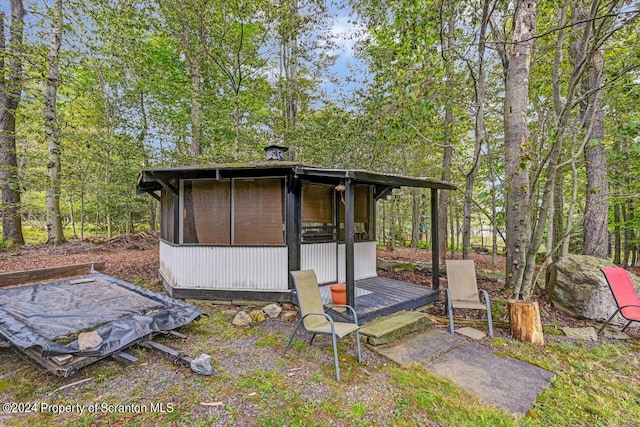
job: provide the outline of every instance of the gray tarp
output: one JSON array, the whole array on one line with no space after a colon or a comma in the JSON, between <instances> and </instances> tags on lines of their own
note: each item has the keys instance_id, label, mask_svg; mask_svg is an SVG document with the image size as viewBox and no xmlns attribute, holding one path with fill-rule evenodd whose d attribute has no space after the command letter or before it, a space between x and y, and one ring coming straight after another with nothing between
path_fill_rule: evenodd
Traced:
<instances>
[{"instance_id":1,"label":"gray tarp","mask_svg":"<svg viewBox=\"0 0 640 427\"><path fill-rule=\"evenodd\" d=\"M38 348L44 357L65 354L81 356L104 357L126 347L137 340L161 331L171 330L189 323L203 314L197 307L100 273L94 273L49 283L0 289L0 335L20 349ZM55 342L55 340L95 329L104 342L89 350L79 350L77 339L66 345ZM71 284L82 279L95 279L90 282Z\"/></svg>"}]
</instances>

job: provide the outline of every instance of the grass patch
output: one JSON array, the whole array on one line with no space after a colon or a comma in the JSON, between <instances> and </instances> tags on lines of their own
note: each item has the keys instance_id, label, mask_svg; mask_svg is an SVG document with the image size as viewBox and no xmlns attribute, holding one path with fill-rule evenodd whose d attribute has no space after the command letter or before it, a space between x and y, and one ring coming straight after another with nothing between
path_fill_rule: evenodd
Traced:
<instances>
[{"instance_id":1,"label":"grass patch","mask_svg":"<svg viewBox=\"0 0 640 427\"><path fill-rule=\"evenodd\" d=\"M398 391L394 398L396 405L394 411L395 419L402 425L419 425L427 420L436 422L440 425L455 426L514 426L514 419L509 415L481 402L476 398L447 380L439 378L431 374L422 365L413 365L405 369L397 368L391 369L391 374Z\"/></svg>"},{"instance_id":2,"label":"grass patch","mask_svg":"<svg viewBox=\"0 0 640 427\"><path fill-rule=\"evenodd\" d=\"M283 345L286 341L285 342L286 337L281 334L274 335L268 334L259 338L255 343L256 346L261 348L268 347L275 348Z\"/></svg>"}]
</instances>

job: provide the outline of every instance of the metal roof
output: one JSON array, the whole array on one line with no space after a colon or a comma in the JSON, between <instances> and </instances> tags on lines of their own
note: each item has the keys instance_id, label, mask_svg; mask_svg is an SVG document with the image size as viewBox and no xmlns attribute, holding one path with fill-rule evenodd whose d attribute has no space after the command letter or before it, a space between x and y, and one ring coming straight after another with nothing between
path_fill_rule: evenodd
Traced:
<instances>
[{"instance_id":1,"label":"metal roof","mask_svg":"<svg viewBox=\"0 0 640 427\"><path fill-rule=\"evenodd\" d=\"M149 169L141 171L138 178L137 187L138 194L145 192L152 193L165 187L177 195L177 180L205 178L226 179L240 177L252 177L292 175L300 179L306 179L316 182L334 183L349 179L355 183L376 185L381 187L396 188L404 186L411 187L453 190L458 188L453 184L437 179L425 177L416 177L393 174L381 173L355 169L337 169L313 167L299 163L282 161L239 164L229 164ZM381 196L387 191L380 191Z\"/></svg>"}]
</instances>

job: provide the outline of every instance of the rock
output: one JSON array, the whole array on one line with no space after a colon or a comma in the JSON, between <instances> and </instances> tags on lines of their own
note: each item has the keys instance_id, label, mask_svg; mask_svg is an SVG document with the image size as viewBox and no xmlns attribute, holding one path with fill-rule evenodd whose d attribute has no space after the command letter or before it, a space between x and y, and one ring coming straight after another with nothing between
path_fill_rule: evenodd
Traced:
<instances>
[{"instance_id":1,"label":"rock","mask_svg":"<svg viewBox=\"0 0 640 427\"><path fill-rule=\"evenodd\" d=\"M83 332L79 334L78 339L78 348L81 350L87 350L95 348L103 342L103 340L100 336L95 330L90 332Z\"/></svg>"},{"instance_id":2,"label":"rock","mask_svg":"<svg viewBox=\"0 0 640 427\"><path fill-rule=\"evenodd\" d=\"M626 340L630 339L630 336L625 333L618 330L613 330L608 327L604 330L603 334L605 338L620 340Z\"/></svg>"},{"instance_id":3,"label":"rock","mask_svg":"<svg viewBox=\"0 0 640 427\"><path fill-rule=\"evenodd\" d=\"M462 335L473 339L480 340L484 339L487 335L484 332L474 328L470 327L463 327L456 330L454 331Z\"/></svg>"},{"instance_id":4,"label":"rock","mask_svg":"<svg viewBox=\"0 0 640 427\"><path fill-rule=\"evenodd\" d=\"M598 340L597 331L592 327L576 328L570 327L561 327L559 328L567 337L575 339L596 341Z\"/></svg>"},{"instance_id":5,"label":"rock","mask_svg":"<svg viewBox=\"0 0 640 427\"><path fill-rule=\"evenodd\" d=\"M279 305L275 304L271 304L264 307L263 307L262 311L266 316L270 318L274 318L279 316L282 310L282 309Z\"/></svg>"},{"instance_id":6,"label":"rock","mask_svg":"<svg viewBox=\"0 0 640 427\"><path fill-rule=\"evenodd\" d=\"M297 317L297 311L287 311L282 314L282 319L286 320L284 321L289 321L291 322L296 321Z\"/></svg>"},{"instance_id":7,"label":"rock","mask_svg":"<svg viewBox=\"0 0 640 427\"><path fill-rule=\"evenodd\" d=\"M603 274L600 270L601 267L616 267L613 263L607 260L589 256L576 255L563 258L547 267L546 288L550 299L554 307L564 311L575 317L583 318L600 321L605 321L617 308L610 289ZM637 293L640 289L640 279L631 273L629 274ZM613 319L613 323L622 324L627 323L620 315Z\"/></svg>"},{"instance_id":8,"label":"rock","mask_svg":"<svg viewBox=\"0 0 640 427\"><path fill-rule=\"evenodd\" d=\"M266 320L265 314L264 314L262 310L254 310L249 313L249 315L253 323L260 323Z\"/></svg>"},{"instance_id":9,"label":"rock","mask_svg":"<svg viewBox=\"0 0 640 427\"><path fill-rule=\"evenodd\" d=\"M232 324L239 326L248 326L252 324L252 319L250 315L243 311L241 311L237 313L232 322Z\"/></svg>"}]
</instances>

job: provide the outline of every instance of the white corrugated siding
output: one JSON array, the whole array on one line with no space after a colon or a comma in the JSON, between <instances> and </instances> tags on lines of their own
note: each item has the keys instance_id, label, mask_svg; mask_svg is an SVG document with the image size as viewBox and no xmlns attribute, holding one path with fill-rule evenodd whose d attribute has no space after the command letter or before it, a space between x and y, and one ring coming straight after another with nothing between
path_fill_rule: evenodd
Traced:
<instances>
[{"instance_id":1,"label":"white corrugated siding","mask_svg":"<svg viewBox=\"0 0 640 427\"><path fill-rule=\"evenodd\" d=\"M284 291L288 291L288 251L286 247L223 247L201 246L173 246L160 241L160 270L173 288L202 289Z\"/></svg>"},{"instance_id":2,"label":"white corrugated siding","mask_svg":"<svg viewBox=\"0 0 640 427\"><path fill-rule=\"evenodd\" d=\"M357 280L377 276L376 265L376 242L356 242L354 245L354 279ZM341 243L338 247L338 281L343 283L346 279L345 252L345 245Z\"/></svg>"},{"instance_id":3,"label":"white corrugated siding","mask_svg":"<svg viewBox=\"0 0 640 427\"><path fill-rule=\"evenodd\" d=\"M323 243L305 244L301 245L301 254L300 265L301 270L311 269L315 271L317 277L318 283L336 282L337 278L337 256L336 252L337 248L337 243L333 242Z\"/></svg>"}]
</instances>

